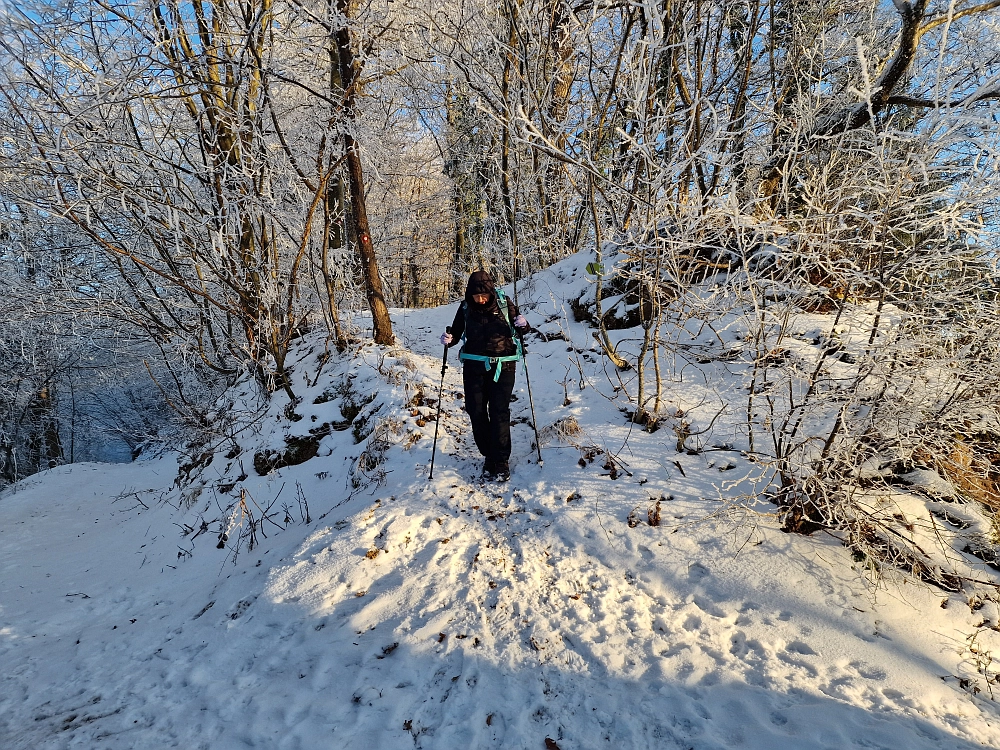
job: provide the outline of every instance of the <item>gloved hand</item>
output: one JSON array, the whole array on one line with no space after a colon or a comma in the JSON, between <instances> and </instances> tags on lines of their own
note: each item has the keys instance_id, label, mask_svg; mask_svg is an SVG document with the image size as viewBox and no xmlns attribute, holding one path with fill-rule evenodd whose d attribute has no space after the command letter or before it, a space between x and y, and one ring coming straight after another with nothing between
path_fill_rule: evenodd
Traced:
<instances>
[{"instance_id":1,"label":"gloved hand","mask_svg":"<svg viewBox=\"0 0 1000 750\"><path fill-rule=\"evenodd\" d=\"M526 319L523 315L520 314L514 319L513 324L515 328L528 328L528 323Z\"/></svg>"},{"instance_id":2,"label":"gloved hand","mask_svg":"<svg viewBox=\"0 0 1000 750\"><path fill-rule=\"evenodd\" d=\"M441 335L440 339L441 345L448 346L452 344L453 338L452 334L446 332Z\"/></svg>"}]
</instances>

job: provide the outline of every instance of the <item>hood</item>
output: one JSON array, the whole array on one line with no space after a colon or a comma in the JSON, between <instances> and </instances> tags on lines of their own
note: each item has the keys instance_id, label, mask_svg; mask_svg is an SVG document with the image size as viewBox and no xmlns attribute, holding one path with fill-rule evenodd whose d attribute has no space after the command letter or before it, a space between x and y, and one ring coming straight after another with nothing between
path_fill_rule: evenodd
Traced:
<instances>
[{"instance_id":1,"label":"hood","mask_svg":"<svg viewBox=\"0 0 1000 750\"><path fill-rule=\"evenodd\" d=\"M472 274L468 281L465 296L466 301L469 305L483 308L488 307L496 301L497 297L495 283L491 276L485 271L477 271ZM478 306L474 301L472 296L476 294L489 294L490 298L484 306Z\"/></svg>"}]
</instances>

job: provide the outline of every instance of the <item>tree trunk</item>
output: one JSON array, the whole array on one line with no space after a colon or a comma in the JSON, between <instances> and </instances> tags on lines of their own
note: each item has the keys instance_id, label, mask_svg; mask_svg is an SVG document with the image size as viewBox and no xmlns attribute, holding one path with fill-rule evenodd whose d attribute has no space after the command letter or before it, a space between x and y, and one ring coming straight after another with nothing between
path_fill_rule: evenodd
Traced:
<instances>
[{"instance_id":1,"label":"tree trunk","mask_svg":"<svg viewBox=\"0 0 1000 750\"><path fill-rule=\"evenodd\" d=\"M27 442L28 470L32 473L54 467L63 457L63 452L58 421L55 415L55 405L49 386L43 386L29 405L27 411L29 438Z\"/></svg>"},{"instance_id":2,"label":"tree trunk","mask_svg":"<svg viewBox=\"0 0 1000 750\"><path fill-rule=\"evenodd\" d=\"M331 177L328 184L324 209L325 233L321 263L328 302L328 312L333 326L337 349L342 352L346 349L347 341L341 325L337 304L336 283L331 270L330 257L332 253L339 257L344 246L345 230L345 207L346 199L343 182L339 172Z\"/></svg>"},{"instance_id":3,"label":"tree trunk","mask_svg":"<svg viewBox=\"0 0 1000 750\"><path fill-rule=\"evenodd\" d=\"M336 150L332 149L329 168L334 172L328 177L324 206L324 234L321 264L328 302L328 313L333 329L338 351L343 352L347 347L347 340L340 322L337 298L336 282L331 271L330 255L334 255L338 261L342 258L346 240L346 194L344 186L342 165L334 165ZM328 43L328 50L331 100L341 97L344 89L340 71L339 56L336 37L332 35ZM331 116L331 125L337 115L338 111L332 111ZM330 11L335 10L335 4L330 0Z\"/></svg>"},{"instance_id":4,"label":"tree trunk","mask_svg":"<svg viewBox=\"0 0 1000 750\"><path fill-rule=\"evenodd\" d=\"M469 264L465 227L464 206L456 184L453 199L455 218L455 227L453 261L451 280L451 289L455 295L461 296L464 291L465 279L465 273Z\"/></svg>"},{"instance_id":5,"label":"tree trunk","mask_svg":"<svg viewBox=\"0 0 1000 750\"><path fill-rule=\"evenodd\" d=\"M384 295L382 283L371 239L364 193L363 171L355 139L349 134L345 134L351 203L351 208L358 236L357 250L365 285L366 296L372 316L375 342L384 345L390 345L394 343L391 321Z\"/></svg>"},{"instance_id":6,"label":"tree trunk","mask_svg":"<svg viewBox=\"0 0 1000 750\"><path fill-rule=\"evenodd\" d=\"M352 219L357 235L357 253L360 263L366 296L372 316L375 343L389 346L395 342L376 257L373 248L365 200L363 171L357 141L349 131L343 135L347 166ZM335 36L342 83L344 88L344 111L349 124L356 119L356 103L358 68L351 42L350 30L346 23L336 30ZM351 6L347 0L337 0L337 10L347 21L350 17Z\"/></svg>"},{"instance_id":7,"label":"tree trunk","mask_svg":"<svg viewBox=\"0 0 1000 750\"><path fill-rule=\"evenodd\" d=\"M570 26L572 12L566 0L554 0L550 10L550 52L552 69L551 96L543 125L556 148L561 152L566 148L567 139L565 124L569 111L569 101L574 81L573 57L574 49ZM544 221L552 239L550 262L555 262L565 256L570 250L568 226L569 218L566 191L565 167L562 162L549 157L544 174L544 200L543 205Z\"/></svg>"}]
</instances>

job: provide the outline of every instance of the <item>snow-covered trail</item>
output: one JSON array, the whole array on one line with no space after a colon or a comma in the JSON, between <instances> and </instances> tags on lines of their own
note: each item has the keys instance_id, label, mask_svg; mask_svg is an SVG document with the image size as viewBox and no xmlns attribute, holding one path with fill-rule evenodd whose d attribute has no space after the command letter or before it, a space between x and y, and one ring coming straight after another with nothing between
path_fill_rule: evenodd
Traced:
<instances>
[{"instance_id":1,"label":"snow-covered trail","mask_svg":"<svg viewBox=\"0 0 1000 750\"><path fill-rule=\"evenodd\" d=\"M316 459L242 482L253 498L291 498L297 482L316 519L302 524L292 501L291 522L236 557L215 547L215 527L192 543L178 533L208 497L211 506L223 490L211 485L186 515L156 500L177 496L175 456L123 465L73 465L37 475L0 499L0 748L11 750L229 748L605 748L964 748L1000 746L996 706L957 688L958 651L975 617L958 594L942 609L942 592L912 585L871 592L836 540L783 535L768 517L742 515L719 495L736 490L747 467L736 452L680 454L664 434L633 433L612 402L588 388L563 407L567 341L534 344L529 361L540 425L574 415L591 443L619 448L629 471L613 479L598 460L580 467L581 451L556 441L546 444L544 467L533 464L528 425L515 425L515 462L510 486L478 485L459 397L460 370L449 369L435 478L427 481L430 435L386 453L385 483L347 496L345 468L359 451L346 433L333 433ZM435 339L454 311L447 308L397 318L397 331L436 398L441 356ZM634 508L645 521L647 508L661 495L661 526L625 523ZM309 405L322 382L302 402L323 421L328 404ZM513 417L525 419L527 396L519 390ZM597 382L599 362L585 372Z\"/></svg>"},{"instance_id":2,"label":"snow-covered trail","mask_svg":"<svg viewBox=\"0 0 1000 750\"><path fill-rule=\"evenodd\" d=\"M18 506L17 544L10 544L6 523L2 556L4 617L3 664L1 738L11 748L311 747L543 747L546 736L562 747L800 748L805 747L972 747L977 733L989 747L992 727L973 705L937 679L926 654L907 653L905 631L897 635L861 595L843 600L852 582L834 579L829 567L803 560L798 579L772 565L786 536L760 532L767 542L749 547L736 559L727 540L642 526L609 536L593 524L594 509L551 493L545 482L499 494L465 486L374 502L340 528L319 528L270 569L250 563L236 574L189 576L137 568L135 541L115 537L141 528L143 515L116 525L106 506L88 515L39 493L79 488L81 471L94 475L90 486L123 488L141 477L134 466L64 468L4 501L7 512ZM87 562L60 554L91 532L103 543L84 547ZM37 505L46 500L60 510L47 515L55 525L41 528ZM51 560L25 575L18 559ZM814 603L816 581L826 594Z\"/></svg>"}]
</instances>

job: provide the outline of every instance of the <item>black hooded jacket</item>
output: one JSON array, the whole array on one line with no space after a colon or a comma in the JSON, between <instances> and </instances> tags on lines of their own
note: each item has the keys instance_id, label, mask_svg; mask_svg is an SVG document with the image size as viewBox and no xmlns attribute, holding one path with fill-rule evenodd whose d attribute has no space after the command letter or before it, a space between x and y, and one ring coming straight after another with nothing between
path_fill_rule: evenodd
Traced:
<instances>
[{"instance_id":1,"label":"black hooded jacket","mask_svg":"<svg viewBox=\"0 0 1000 750\"><path fill-rule=\"evenodd\" d=\"M459 307L452 325L453 346L459 342L464 334L466 339L462 351L471 354L490 357L512 356L518 352L512 336L511 327L519 312L516 306L508 298L506 302L510 325L505 319L499 307L497 293L493 279L485 272L479 271L472 274L468 282L465 297L465 304ZM477 294L488 294L489 298L484 305L476 304L472 296ZM517 329L522 334L529 329Z\"/></svg>"}]
</instances>

